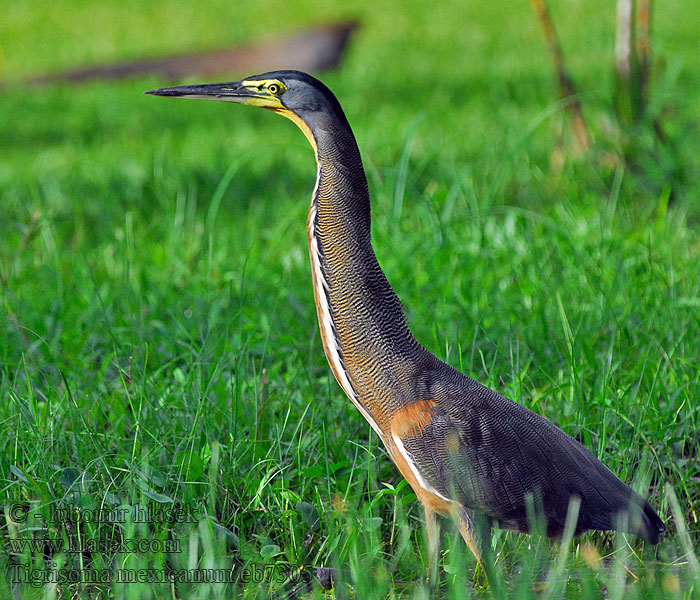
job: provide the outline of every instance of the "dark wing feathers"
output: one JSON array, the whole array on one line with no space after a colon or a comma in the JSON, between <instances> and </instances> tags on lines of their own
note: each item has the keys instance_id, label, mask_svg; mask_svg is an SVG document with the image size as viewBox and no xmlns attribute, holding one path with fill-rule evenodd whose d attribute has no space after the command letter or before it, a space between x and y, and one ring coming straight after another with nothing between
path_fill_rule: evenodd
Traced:
<instances>
[{"instance_id":1,"label":"dark wing feathers","mask_svg":"<svg viewBox=\"0 0 700 600\"><path fill-rule=\"evenodd\" d=\"M457 500L466 507L483 513L503 527L525 532L529 530L526 497L531 494L536 507L541 506L550 536L559 536L563 531L570 498L577 495L581 501L576 533L591 529L617 529L619 514L629 511L631 523L624 529L656 544L665 527L648 502L621 481L585 447L539 415L483 386L435 359L437 367L423 369L418 389L434 402L431 422L419 432L412 432L401 441L428 484L449 498Z\"/></svg>"}]
</instances>

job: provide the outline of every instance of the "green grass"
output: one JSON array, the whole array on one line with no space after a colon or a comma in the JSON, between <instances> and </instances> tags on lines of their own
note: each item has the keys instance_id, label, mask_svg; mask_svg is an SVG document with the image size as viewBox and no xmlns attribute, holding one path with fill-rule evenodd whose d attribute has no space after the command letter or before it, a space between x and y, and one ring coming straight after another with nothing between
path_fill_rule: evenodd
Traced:
<instances>
[{"instance_id":1,"label":"green grass","mask_svg":"<svg viewBox=\"0 0 700 600\"><path fill-rule=\"evenodd\" d=\"M334 382L321 350L311 289L304 224L315 171L311 149L293 125L265 112L216 103L177 102L141 96L141 91L173 82L140 80L32 90L9 86L0 96L0 481L3 503L0 597L29 598L190 598L267 597L268 583L246 582L243 575L285 576L293 566L341 568L333 598L428 598L422 510L368 426ZM10 3L0 23L6 79L59 67L249 41L335 18L361 16L362 26L341 69L323 75L344 106L360 142L373 198L373 241L381 264L404 304L416 338L442 359L548 418L589 447L618 475L648 496L670 528L656 549L624 536L588 534L567 548L533 536L494 532L496 587L514 598L698 598L700 374L699 100L695 6L664 7L656 12L654 51L663 67L655 77L652 110L662 116L673 149L655 147L640 133L639 167L630 170L609 160L621 140L611 132L613 10L603 1L551 7L597 144L590 156L566 159L560 171L549 168L549 156L560 121L550 65L528 5L379 2L320 8L312 3L256 3L255 11L233 2L180 3ZM189 569L198 574L234 567L237 583L12 584L17 573L41 576L51 559L56 573L135 573L137 569ZM443 537L438 598L490 597L485 576L453 531ZM76 553L66 545L79 537L83 546L116 539L150 547ZM181 507L191 519L125 518L149 506L154 510ZM63 551L10 545L31 538L56 538ZM105 519L84 510L130 508Z\"/></svg>"}]
</instances>

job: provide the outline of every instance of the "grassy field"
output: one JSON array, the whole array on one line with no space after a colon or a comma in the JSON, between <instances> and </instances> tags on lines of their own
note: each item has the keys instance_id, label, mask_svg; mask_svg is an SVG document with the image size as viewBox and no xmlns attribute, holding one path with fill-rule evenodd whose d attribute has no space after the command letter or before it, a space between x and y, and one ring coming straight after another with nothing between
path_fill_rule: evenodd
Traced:
<instances>
[{"instance_id":1,"label":"grassy field","mask_svg":"<svg viewBox=\"0 0 700 600\"><path fill-rule=\"evenodd\" d=\"M667 141L655 141L648 121L631 134L636 150L627 164L618 158L623 144L612 109L614 9L609 1L551 3L595 145L589 154L573 158L565 136L562 166L552 167L551 153L563 120L550 63L528 3L355 1L321 8L316 3L181 1L9 3L0 21L3 80L79 65L268 39L320 22L359 16L362 25L341 68L322 76L339 98L359 139L373 199L373 241L380 263L403 302L417 340L445 361L537 412L583 442L624 480L649 497L670 528L657 548L621 535L587 534L567 547L535 536L493 532L496 577L492 587L447 523L438 590L428 590L422 509L370 428L335 383L323 355L313 303L304 224L315 173L312 150L294 125L263 111L216 103L168 101L139 93L172 82L153 79L36 89L10 85L0 92L0 478L3 504L0 598L263 598L299 568L336 567L340 576L331 598L691 598L700 597L700 467L700 158L697 5L656 5L651 117L661 120ZM227 584L186 580L196 575L233 578ZM166 572L181 580L159 581Z\"/></svg>"}]
</instances>

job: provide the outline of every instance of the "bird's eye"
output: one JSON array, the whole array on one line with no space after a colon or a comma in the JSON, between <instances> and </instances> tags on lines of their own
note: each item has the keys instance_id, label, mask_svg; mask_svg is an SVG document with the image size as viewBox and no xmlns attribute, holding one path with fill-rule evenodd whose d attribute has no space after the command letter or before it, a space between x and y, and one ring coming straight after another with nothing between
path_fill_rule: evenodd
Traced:
<instances>
[{"instance_id":1,"label":"bird's eye","mask_svg":"<svg viewBox=\"0 0 700 600\"><path fill-rule=\"evenodd\" d=\"M272 83L267 86L268 91L272 94L275 95L280 94L281 88L279 85L275 83Z\"/></svg>"}]
</instances>

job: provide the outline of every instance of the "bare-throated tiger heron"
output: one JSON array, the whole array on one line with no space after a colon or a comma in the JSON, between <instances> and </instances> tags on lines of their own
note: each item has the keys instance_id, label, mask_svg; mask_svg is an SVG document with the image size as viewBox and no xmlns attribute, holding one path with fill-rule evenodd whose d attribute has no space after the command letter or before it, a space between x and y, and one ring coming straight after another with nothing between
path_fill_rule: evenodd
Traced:
<instances>
[{"instance_id":1,"label":"bare-throated tiger heron","mask_svg":"<svg viewBox=\"0 0 700 600\"><path fill-rule=\"evenodd\" d=\"M299 71L276 71L235 82L171 87L146 92L153 95L226 101L262 107L288 117L304 132L315 152L318 172L306 224L314 293L323 348L332 371L340 386L384 443L387 452L424 505L431 557L437 550L435 513L458 519L461 534L478 559L484 547L474 525L477 518L493 526L526 533L531 530L533 502L541 511L549 537L562 536L572 498L577 498L579 508L574 534L590 530L623 530L656 545L665 526L649 503L624 483L580 443L537 414L469 378L432 355L417 342L407 326L401 303L378 264L370 239L370 201L365 173L354 135L337 99L321 81Z\"/></svg>"}]
</instances>

